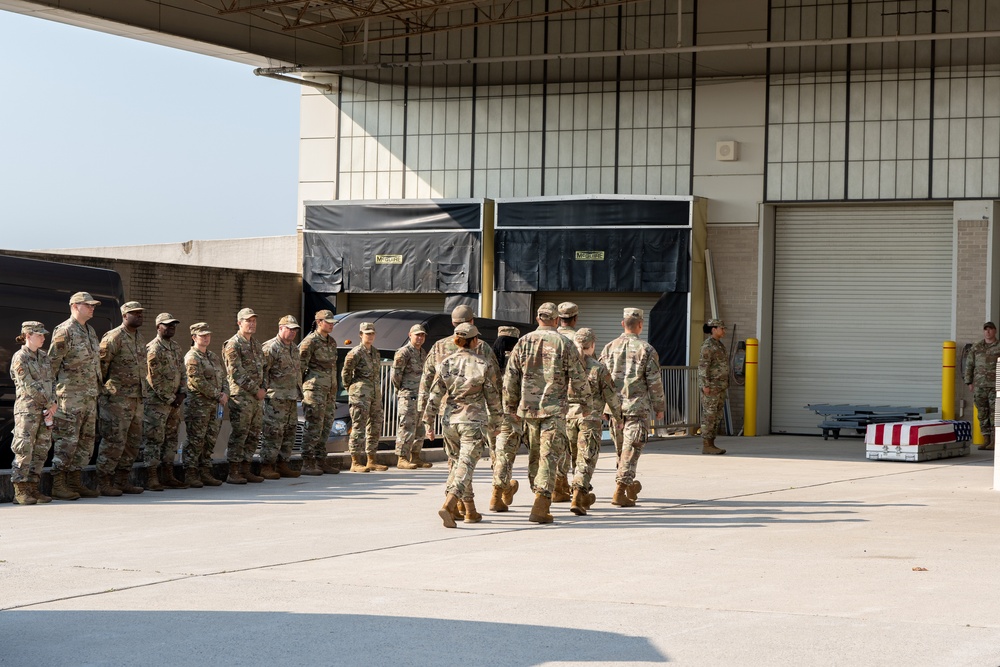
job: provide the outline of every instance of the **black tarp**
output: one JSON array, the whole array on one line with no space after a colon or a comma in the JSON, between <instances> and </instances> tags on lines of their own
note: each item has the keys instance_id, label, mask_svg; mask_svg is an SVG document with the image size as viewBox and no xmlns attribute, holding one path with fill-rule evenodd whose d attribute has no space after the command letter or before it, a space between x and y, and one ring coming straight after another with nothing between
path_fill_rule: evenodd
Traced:
<instances>
[{"instance_id":1,"label":"black tarp","mask_svg":"<svg viewBox=\"0 0 1000 667\"><path fill-rule=\"evenodd\" d=\"M647 316L648 327L647 331L648 341L658 353L661 366L685 366L687 362L687 293L663 293Z\"/></svg>"},{"instance_id":2,"label":"black tarp","mask_svg":"<svg viewBox=\"0 0 1000 667\"><path fill-rule=\"evenodd\" d=\"M383 203L364 202L360 203L308 203L305 208L305 231L374 231L397 232L461 229L472 231L479 231L483 203L477 200L467 201L421 202L407 203L403 202Z\"/></svg>"},{"instance_id":3,"label":"black tarp","mask_svg":"<svg viewBox=\"0 0 1000 667\"><path fill-rule=\"evenodd\" d=\"M613 199L588 198L574 199L545 198L519 201L497 201L497 227L585 227L688 226L690 222L690 202L686 200L664 200L631 198Z\"/></svg>"}]
</instances>

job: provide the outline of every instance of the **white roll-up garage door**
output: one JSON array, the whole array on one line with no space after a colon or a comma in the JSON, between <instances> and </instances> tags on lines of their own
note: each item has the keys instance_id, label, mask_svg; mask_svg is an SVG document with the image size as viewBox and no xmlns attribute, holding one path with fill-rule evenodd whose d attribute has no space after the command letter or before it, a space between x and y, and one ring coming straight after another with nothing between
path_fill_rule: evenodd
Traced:
<instances>
[{"instance_id":1,"label":"white roll-up garage door","mask_svg":"<svg viewBox=\"0 0 1000 667\"><path fill-rule=\"evenodd\" d=\"M940 363L941 345L951 330L953 239L952 206L891 205L885 206L792 207L776 209L772 374L772 432L819 434L817 427L822 418L803 406L810 403L843 403L908 406L939 406L941 374Z\"/></svg>"},{"instance_id":2,"label":"white roll-up garage door","mask_svg":"<svg viewBox=\"0 0 1000 667\"><path fill-rule=\"evenodd\" d=\"M599 354L604 345L622 334L623 308L628 307L637 307L643 309L647 323L640 337L643 341L647 339L649 313L660 297L660 293L570 292L538 292L534 294L533 310L543 303L550 302L557 304L567 301L578 304L580 312L576 328L587 327L593 329L597 337L597 353Z\"/></svg>"},{"instance_id":3,"label":"white roll-up garage door","mask_svg":"<svg viewBox=\"0 0 1000 667\"><path fill-rule=\"evenodd\" d=\"M399 293L351 293L348 297L349 311L394 309L415 310L434 312L444 312L445 295L438 293L421 293L417 294Z\"/></svg>"}]
</instances>

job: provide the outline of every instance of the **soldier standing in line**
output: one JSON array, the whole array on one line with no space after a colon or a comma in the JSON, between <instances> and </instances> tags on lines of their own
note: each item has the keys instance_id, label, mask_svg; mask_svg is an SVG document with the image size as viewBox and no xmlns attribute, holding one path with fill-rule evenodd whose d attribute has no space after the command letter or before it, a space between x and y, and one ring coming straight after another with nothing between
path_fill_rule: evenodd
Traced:
<instances>
[{"instance_id":1,"label":"soldier standing in line","mask_svg":"<svg viewBox=\"0 0 1000 667\"><path fill-rule=\"evenodd\" d=\"M600 360L608 369L613 379L622 404L622 418L616 447L620 446L616 479L616 489L612 498L612 504L624 507L634 506L642 484L635 479L638 459L648 438L651 409L658 419L662 419L666 404L658 356L652 346L638 338L643 328L643 310L636 308L625 308L622 322L623 334L606 345L602 351Z\"/></svg>"},{"instance_id":2,"label":"soldier standing in line","mask_svg":"<svg viewBox=\"0 0 1000 667\"><path fill-rule=\"evenodd\" d=\"M237 315L238 332L224 344L223 354L230 390L230 423L232 428L226 452L229 470L226 482L232 484L261 483L264 478L252 473L250 465L260 437L262 421L262 403L266 393L263 371L263 353L260 343L252 336L256 332L257 316L251 308L242 308Z\"/></svg>"},{"instance_id":3,"label":"soldier standing in line","mask_svg":"<svg viewBox=\"0 0 1000 667\"><path fill-rule=\"evenodd\" d=\"M383 415L381 388L381 358L379 352L373 345L376 333L373 323L363 322L360 326L361 342L347 354L342 372L342 381L348 389L350 413L352 424L349 446L352 461L351 472L385 471L389 467L377 463L376 459ZM367 461L362 457L367 454Z\"/></svg>"},{"instance_id":4,"label":"soldier standing in line","mask_svg":"<svg viewBox=\"0 0 1000 667\"><path fill-rule=\"evenodd\" d=\"M157 336L146 345L148 370L147 379L149 391L144 402L143 443L143 453L147 466L147 478L146 489L161 492L164 488L187 489L189 485L174 476L174 467L178 446L178 433L181 417L181 410L185 397L187 383L182 349L173 339L179 320L168 313L161 313L156 316ZM162 485L158 477L158 470L162 479Z\"/></svg>"},{"instance_id":5,"label":"soldier standing in line","mask_svg":"<svg viewBox=\"0 0 1000 667\"><path fill-rule=\"evenodd\" d=\"M504 418L502 422L491 455L491 464L493 475L493 491L489 506L489 511L500 512L507 511L519 486L517 480L512 479L512 470L513 458L520 445L523 434L519 431L515 433L510 419ZM502 376L506 368L508 357L520 336L520 330L512 326L499 326L498 337L492 348L497 359ZM510 450L509 462L507 456L498 456L506 449Z\"/></svg>"},{"instance_id":6,"label":"soldier standing in line","mask_svg":"<svg viewBox=\"0 0 1000 667\"><path fill-rule=\"evenodd\" d=\"M51 425L57 406L51 363L46 352L42 348L47 331L41 321L22 322L21 333L15 340L23 346L13 354L10 365L10 375L15 385L14 426L11 448L14 458L11 468L11 481L15 489L14 502L21 505L31 505L50 502L52 498L41 493L39 486L41 473L51 445Z\"/></svg>"},{"instance_id":7,"label":"soldier standing in line","mask_svg":"<svg viewBox=\"0 0 1000 667\"><path fill-rule=\"evenodd\" d=\"M422 420L428 433L433 436L434 422L442 399L447 395L449 419L443 435L451 448L459 451L456 463L450 470L446 486L446 500L439 513L445 527L456 528L455 515L459 499L463 501L465 523L475 523L482 520L482 515L476 511L472 482L475 466L481 457L486 440L486 430L491 427L489 422L499 422L502 418L500 389L488 378L491 374L488 363L470 349L478 337L479 331L473 324L463 323L455 328L453 341L459 349L441 361L430 391Z\"/></svg>"},{"instance_id":8,"label":"soldier standing in line","mask_svg":"<svg viewBox=\"0 0 1000 667\"><path fill-rule=\"evenodd\" d=\"M568 443L567 454L559 463L555 489L552 496L552 502L565 502L570 500L572 491L569 484L569 477L572 473L573 467L577 457L577 443L575 438L571 438L567 432L567 439ZM558 305L557 310L559 321L558 332L567 338L572 345L573 349L576 349L574 336L579 312L577 304L570 302L563 302Z\"/></svg>"},{"instance_id":9,"label":"soldier standing in line","mask_svg":"<svg viewBox=\"0 0 1000 667\"><path fill-rule=\"evenodd\" d=\"M569 343L567 339L556 331L556 306L551 303L544 303L537 310L538 328L520 338L509 356L503 387L504 410L509 421L523 420L523 431L527 434L530 448L538 451L538 471L534 476L529 468L529 479L536 497L528 520L537 523L551 523L553 519L549 511L559 459L567 450L565 421L570 401L586 405L589 395L586 374L578 352ZM497 459L512 460L514 451L510 451L511 438L502 454L498 445ZM589 416L585 406L583 417Z\"/></svg>"},{"instance_id":10,"label":"soldier standing in line","mask_svg":"<svg viewBox=\"0 0 1000 667\"><path fill-rule=\"evenodd\" d=\"M286 315L280 319L277 336L265 342L262 347L264 355L264 376L267 389L263 413L263 438L261 448L261 476L266 479L297 478L301 474L288 466L295 440L298 417L297 412L297 401L302 398L300 359L299 347L294 342L300 327L294 316ZM322 475L322 471L314 467L304 474Z\"/></svg>"},{"instance_id":11,"label":"soldier standing in line","mask_svg":"<svg viewBox=\"0 0 1000 667\"><path fill-rule=\"evenodd\" d=\"M341 471L329 463L326 446L335 418L338 387L337 372L338 351L336 342L331 335L335 320L331 310L321 310L315 314L315 330L308 334L299 346L303 393L303 409L305 420L305 429L302 446L302 473L315 475L314 469L326 474L336 474Z\"/></svg>"},{"instance_id":12,"label":"soldier standing in line","mask_svg":"<svg viewBox=\"0 0 1000 667\"><path fill-rule=\"evenodd\" d=\"M222 411L228 400L228 388L223 364L219 357L208 349L211 342L211 331L208 323L200 322L189 326L193 344L184 359L187 382L187 394L184 405L184 415L187 439L183 452L185 475L185 482L195 488L206 486L219 486L223 483L212 475L212 458L220 430L222 418Z\"/></svg>"},{"instance_id":13,"label":"soldier standing in line","mask_svg":"<svg viewBox=\"0 0 1000 667\"><path fill-rule=\"evenodd\" d=\"M974 404L977 410L981 433L985 443L977 447L981 450L994 450L994 422L993 424L996 395L996 373L997 361L1000 356L1000 342L997 338L997 327L991 320L984 324L984 339L974 344L967 356L963 370L964 380L969 390L973 392Z\"/></svg>"},{"instance_id":14,"label":"soldier standing in line","mask_svg":"<svg viewBox=\"0 0 1000 667\"><path fill-rule=\"evenodd\" d=\"M97 416L97 401L101 386L101 375L98 337L88 321L93 318L95 307L101 303L86 292L77 292L70 299L71 317L54 329L48 354L54 376L58 407L54 417L53 435L54 451L51 469L53 480L53 498L61 500L74 500L80 497L96 498L99 494L82 483L82 470L89 462L93 454Z\"/></svg>"},{"instance_id":15,"label":"soldier standing in line","mask_svg":"<svg viewBox=\"0 0 1000 667\"><path fill-rule=\"evenodd\" d=\"M144 310L139 302L131 301L121 306L123 324L105 334L100 343L100 360L103 391L99 399L99 429L102 437L97 463L99 493L106 496L120 496L124 493L133 494L143 493L143 488L130 485L129 477L141 447L143 430L143 399L147 372L146 347L138 331L143 322Z\"/></svg>"},{"instance_id":16,"label":"soldier standing in line","mask_svg":"<svg viewBox=\"0 0 1000 667\"><path fill-rule=\"evenodd\" d=\"M597 498L592 491L591 481L597 462L601 443L602 425L601 417L606 405L613 419L621 420L621 402L615 390L615 385L607 368L595 358L596 337L592 329L582 327L574 334L574 342L584 361L587 372L587 379L590 390L589 415L577 404L571 404L567 418L567 437L575 452L575 471L572 482L573 492L571 510L575 515L584 515Z\"/></svg>"},{"instance_id":17,"label":"soldier standing in line","mask_svg":"<svg viewBox=\"0 0 1000 667\"><path fill-rule=\"evenodd\" d=\"M408 332L408 342L398 349L394 357L391 377L391 381L397 392L397 413L398 417L396 445L397 467L403 469L416 469L424 467L432 467L431 463L422 461L420 456L425 436L423 421L417 413L417 404L421 377L427 353L422 347L426 337L426 331L421 324L414 324Z\"/></svg>"},{"instance_id":18,"label":"soldier standing in line","mask_svg":"<svg viewBox=\"0 0 1000 667\"><path fill-rule=\"evenodd\" d=\"M724 416L724 408L726 393L728 388L730 371L727 352L721 341L727 328L721 319L711 319L704 326L704 332L711 334L701 345L698 374L702 415L701 433L703 440L702 454L717 455L725 454L726 450L715 446L715 440Z\"/></svg>"}]
</instances>

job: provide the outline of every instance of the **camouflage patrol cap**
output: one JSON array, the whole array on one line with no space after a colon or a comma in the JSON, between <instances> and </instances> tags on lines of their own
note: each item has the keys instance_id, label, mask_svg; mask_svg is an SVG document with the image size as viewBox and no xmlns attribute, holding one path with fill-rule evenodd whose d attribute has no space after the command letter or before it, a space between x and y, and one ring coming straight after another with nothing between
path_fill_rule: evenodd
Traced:
<instances>
[{"instance_id":1,"label":"camouflage patrol cap","mask_svg":"<svg viewBox=\"0 0 1000 667\"><path fill-rule=\"evenodd\" d=\"M570 318L578 315L579 311L577 304L570 302L564 302L559 304L557 309L559 317L566 318Z\"/></svg>"},{"instance_id":2,"label":"camouflage patrol cap","mask_svg":"<svg viewBox=\"0 0 1000 667\"><path fill-rule=\"evenodd\" d=\"M414 324L409 330L409 334L427 334L426 329L420 324Z\"/></svg>"},{"instance_id":3,"label":"camouflage patrol cap","mask_svg":"<svg viewBox=\"0 0 1000 667\"><path fill-rule=\"evenodd\" d=\"M101 301L95 299L87 292L77 292L70 297L69 303L70 305L83 303L84 304L92 305L96 306L101 304Z\"/></svg>"},{"instance_id":4,"label":"camouflage patrol cap","mask_svg":"<svg viewBox=\"0 0 1000 667\"><path fill-rule=\"evenodd\" d=\"M725 322L721 319L715 318L707 321L706 326L710 328L725 328Z\"/></svg>"},{"instance_id":5,"label":"camouflage patrol cap","mask_svg":"<svg viewBox=\"0 0 1000 667\"><path fill-rule=\"evenodd\" d=\"M324 321L328 323L335 323L334 313L330 310L320 310L315 315L315 321Z\"/></svg>"},{"instance_id":6,"label":"camouflage patrol cap","mask_svg":"<svg viewBox=\"0 0 1000 667\"><path fill-rule=\"evenodd\" d=\"M591 328L581 328L574 333L574 341L582 347L585 347L591 344L596 344L596 334Z\"/></svg>"},{"instance_id":7,"label":"camouflage patrol cap","mask_svg":"<svg viewBox=\"0 0 1000 667\"><path fill-rule=\"evenodd\" d=\"M451 316L453 323L468 322L474 319L474 312L468 305L460 305L453 309Z\"/></svg>"},{"instance_id":8,"label":"camouflage patrol cap","mask_svg":"<svg viewBox=\"0 0 1000 667\"><path fill-rule=\"evenodd\" d=\"M996 324L992 321L988 321L984 324L983 328L984 330L988 328L991 328L995 330L997 329Z\"/></svg>"},{"instance_id":9,"label":"camouflage patrol cap","mask_svg":"<svg viewBox=\"0 0 1000 667\"><path fill-rule=\"evenodd\" d=\"M361 322L359 329L360 333L375 333L375 328L373 323L369 322Z\"/></svg>"},{"instance_id":10,"label":"camouflage patrol cap","mask_svg":"<svg viewBox=\"0 0 1000 667\"><path fill-rule=\"evenodd\" d=\"M499 326L498 329L498 336L508 336L516 338L520 337L520 332L518 328L511 326Z\"/></svg>"},{"instance_id":11,"label":"camouflage patrol cap","mask_svg":"<svg viewBox=\"0 0 1000 667\"><path fill-rule=\"evenodd\" d=\"M38 321L24 321L21 326L22 333L29 334L48 334L49 332L45 328L44 324Z\"/></svg>"},{"instance_id":12,"label":"camouflage patrol cap","mask_svg":"<svg viewBox=\"0 0 1000 667\"><path fill-rule=\"evenodd\" d=\"M257 317L256 313L250 308L243 308L238 312L237 316L237 320L241 321L249 319L253 317Z\"/></svg>"},{"instance_id":13,"label":"camouflage patrol cap","mask_svg":"<svg viewBox=\"0 0 1000 667\"><path fill-rule=\"evenodd\" d=\"M557 318L557 308L555 304L550 302L547 302L540 305L537 310L536 313L538 317L547 320L551 320Z\"/></svg>"},{"instance_id":14,"label":"camouflage patrol cap","mask_svg":"<svg viewBox=\"0 0 1000 667\"><path fill-rule=\"evenodd\" d=\"M143 311L144 309L139 302L135 301L129 301L122 305L120 309L122 316L130 312Z\"/></svg>"},{"instance_id":15,"label":"camouflage patrol cap","mask_svg":"<svg viewBox=\"0 0 1000 667\"><path fill-rule=\"evenodd\" d=\"M295 317L291 315L286 315L281 318L278 322L279 326L285 326L289 328L296 329L301 328L297 321Z\"/></svg>"},{"instance_id":16,"label":"camouflage patrol cap","mask_svg":"<svg viewBox=\"0 0 1000 667\"><path fill-rule=\"evenodd\" d=\"M624 308L623 313L623 319L634 318L640 319L640 320L644 318L644 314L643 310L638 308L631 307L629 308Z\"/></svg>"},{"instance_id":17,"label":"camouflage patrol cap","mask_svg":"<svg viewBox=\"0 0 1000 667\"><path fill-rule=\"evenodd\" d=\"M155 321L156 325L165 324L176 324L180 322L180 320L176 319L169 313L164 312L157 315Z\"/></svg>"},{"instance_id":18,"label":"camouflage patrol cap","mask_svg":"<svg viewBox=\"0 0 1000 667\"><path fill-rule=\"evenodd\" d=\"M465 339L471 339L479 336L479 332L475 324L467 323L462 323L457 326L454 331L455 336Z\"/></svg>"},{"instance_id":19,"label":"camouflage patrol cap","mask_svg":"<svg viewBox=\"0 0 1000 667\"><path fill-rule=\"evenodd\" d=\"M209 324L205 322L199 322L193 324L189 326L189 328L191 335L203 335L212 334Z\"/></svg>"}]
</instances>

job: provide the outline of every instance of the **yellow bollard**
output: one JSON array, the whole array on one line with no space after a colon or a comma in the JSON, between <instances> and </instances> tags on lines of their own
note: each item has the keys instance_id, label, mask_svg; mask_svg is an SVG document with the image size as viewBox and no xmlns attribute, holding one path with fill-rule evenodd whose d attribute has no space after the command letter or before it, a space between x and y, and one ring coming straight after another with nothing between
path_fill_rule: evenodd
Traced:
<instances>
[{"instance_id":1,"label":"yellow bollard","mask_svg":"<svg viewBox=\"0 0 1000 667\"><path fill-rule=\"evenodd\" d=\"M942 379L941 402L941 411L942 419L951 420L955 419L955 379L956 345L955 341L944 341L942 352Z\"/></svg>"},{"instance_id":2,"label":"yellow bollard","mask_svg":"<svg viewBox=\"0 0 1000 667\"><path fill-rule=\"evenodd\" d=\"M756 436L757 399L758 385L758 361L759 343L758 339L751 338L746 341L744 416L744 436Z\"/></svg>"},{"instance_id":3,"label":"yellow bollard","mask_svg":"<svg viewBox=\"0 0 1000 667\"><path fill-rule=\"evenodd\" d=\"M985 441L980 426L978 413L978 409L973 404L973 414L972 423L973 435L972 444L977 445L985 444Z\"/></svg>"}]
</instances>

